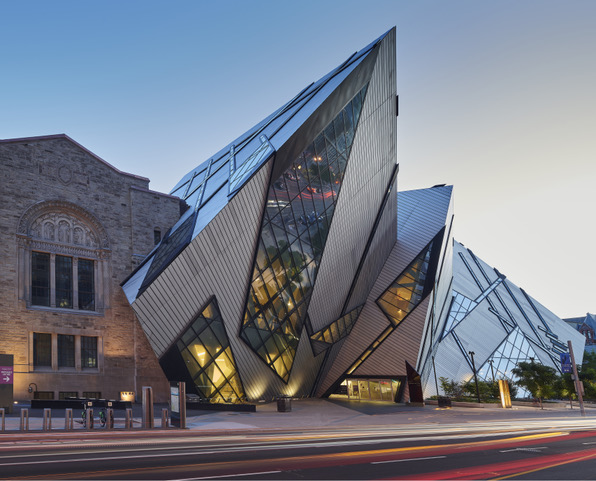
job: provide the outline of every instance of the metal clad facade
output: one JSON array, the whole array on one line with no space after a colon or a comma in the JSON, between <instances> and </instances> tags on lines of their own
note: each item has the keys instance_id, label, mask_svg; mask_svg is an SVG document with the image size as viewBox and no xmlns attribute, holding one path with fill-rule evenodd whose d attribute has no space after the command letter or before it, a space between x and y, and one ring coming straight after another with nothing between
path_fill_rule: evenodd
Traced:
<instances>
[{"instance_id":1,"label":"metal clad facade","mask_svg":"<svg viewBox=\"0 0 596 481\"><path fill-rule=\"evenodd\" d=\"M309 307L309 314L314 332L319 330L341 317L343 302L347 296L370 234L375 218L383 199L396 160L395 71L395 32L393 29L381 42L348 163L344 180L316 280L316 286ZM330 303L330 298L338 300Z\"/></svg>"}]
</instances>

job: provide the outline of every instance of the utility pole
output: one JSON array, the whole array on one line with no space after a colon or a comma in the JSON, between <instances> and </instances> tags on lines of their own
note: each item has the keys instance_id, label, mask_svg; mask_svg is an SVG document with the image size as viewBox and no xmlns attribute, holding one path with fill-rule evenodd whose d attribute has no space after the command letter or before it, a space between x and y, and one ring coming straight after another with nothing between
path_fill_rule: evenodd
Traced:
<instances>
[{"instance_id":1,"label":"utility pole","mask_svg":"<svg viewBox=\"0 0 596 481\"><path fill-rule=\"evenodd\" d=\"M573 351L572 344L571 340L568 340L568 346L571 360L572 364L575 387L577 393L580 406L580 411L582 416L585 416L584 404L583 401L582 384L579 378L576 364Z\"/></svg>"},{"instance_id":2,"label":"utility pole","mask_svg":"<svg viewBox=\"0 0 596 481\"><path fill-rule=\"evenodd\" d=\"M473 370L475 381L476 390L478 403L481 403L479 392L479 389L477 376L474 359L475 352L473 351L469 351L471 358Z\"/></svg>"}]
</instances>

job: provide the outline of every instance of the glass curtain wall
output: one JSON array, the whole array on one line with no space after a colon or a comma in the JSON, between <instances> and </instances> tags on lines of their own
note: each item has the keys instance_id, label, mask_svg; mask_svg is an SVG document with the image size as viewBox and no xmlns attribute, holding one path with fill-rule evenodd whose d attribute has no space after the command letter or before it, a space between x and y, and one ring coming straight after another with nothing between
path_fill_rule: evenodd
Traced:
<instances>
[{"instance_id":1,"label":"glass curtain wall","mask_svg":"<svg viewBox=\"0 0 596 481\"><path fill-rule=\"evenodd\" d=\"M366 92L366 85L306 148L283 174L271 183L267 199L267 203L240 336L284 381L288 381L305 318L308 305L344 175Z\"/></svg>"}]
</instances>

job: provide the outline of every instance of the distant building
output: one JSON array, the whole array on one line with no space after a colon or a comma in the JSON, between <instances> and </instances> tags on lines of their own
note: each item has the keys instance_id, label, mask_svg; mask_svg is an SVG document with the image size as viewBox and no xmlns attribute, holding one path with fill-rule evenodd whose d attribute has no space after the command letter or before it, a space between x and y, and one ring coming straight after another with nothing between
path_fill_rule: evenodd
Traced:
<instances>
[{"instance_id":1,"label":"distant building","mask_svg":"<svg viewBox=\"0 0 596 481\"><path fill-rule=\"evenodd\" d=\"M596 315L588 313L585 315L587 316L579 317L562 319L568 324L585 336L585 352L596 352L596 340L595 336L596 326Z\"/></svg>"},{"instance_id":2,"label":"distant building","mask_svg":"<svg viewBox=\"0 0 596 481\"><path fill-rule=\"evenodd\" d=\"M139 391L143 385L153 385L162 399L167 395L167 383L140 327L119 285L154 247L180 215L178 198L149 190L149 179L119 171L65 135L0 140L0 354L14 354L14 399L53 398L80 396L118 398L121 391Z\"/></svg>"}]
</instances>

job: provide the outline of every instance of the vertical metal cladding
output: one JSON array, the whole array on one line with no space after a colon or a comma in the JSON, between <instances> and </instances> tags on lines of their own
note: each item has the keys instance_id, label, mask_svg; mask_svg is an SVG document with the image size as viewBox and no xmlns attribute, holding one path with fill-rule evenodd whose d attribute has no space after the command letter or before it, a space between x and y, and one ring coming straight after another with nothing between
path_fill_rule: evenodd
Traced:
<instances>
[{"instance_id":1,"label":"vertical metal cladding","mask_svg":"<svg viewBox=\"0 0 596 481\"><path fill-rule=\"evenodd\" d=\"M228 333L236 334L244 305L244 294L249 279L252 260L272 162L259 170L249 182L147 289L132 305L157 355L161 356L209 300L213 295L217 298L222 317ZM264 382L270 382L263 366L235 335L230 335L230 343L242 380L249 388L244 390L248 398L261 394L250 386Z\"/></svg>"},{"instance_id":2,"label":"vertical metal cladding","mask_svg":"<svg viewBox=\"0 0 596 481\"><path fill-rule=\"evenodd\" d=\"M395 105L396 86L395 65L395 30L391 30L382 40L370 81L358 130L356 134L344 182L317 277L317 284L309 306L309 314L314 332L320 330L345 314L342 310L367 243L378 211L381 205L396 162L396 128ZM391 231L385 230L385 244L392 244L395 240ZM392 219L384 219L391 225Z\"/></svg>"}]
</instances>

